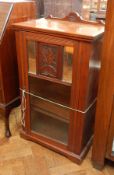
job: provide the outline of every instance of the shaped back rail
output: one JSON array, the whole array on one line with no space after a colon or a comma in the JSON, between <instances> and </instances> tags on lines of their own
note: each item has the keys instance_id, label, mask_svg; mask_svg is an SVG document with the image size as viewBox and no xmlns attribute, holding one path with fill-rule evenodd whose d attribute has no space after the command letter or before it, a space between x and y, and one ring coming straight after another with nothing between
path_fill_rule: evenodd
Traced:
<instances>
[{"instance_id":1,"label":"shaped back rail","mask_svg":"<svg viewBox=\"0 0 114 175\"><path fill-rule=\"evenodd\" d=\"M105 25L105 23L101 20L94 22L96 21L92 21L84 20L82 16L78 14L80 13L77 12L70 12L68 15L62 18L54 17L53 15L49 15L46 19L55 19L65 21L76 22L88 24L99 25L100 24L101 25Z\"/></svg>"}]
</instances>

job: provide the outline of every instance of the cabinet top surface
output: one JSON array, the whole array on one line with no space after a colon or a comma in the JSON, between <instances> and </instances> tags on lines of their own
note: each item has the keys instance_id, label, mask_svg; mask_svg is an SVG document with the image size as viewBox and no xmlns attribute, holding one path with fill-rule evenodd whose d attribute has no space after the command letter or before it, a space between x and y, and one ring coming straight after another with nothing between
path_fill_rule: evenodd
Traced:
<instances>
[{"instance_id":1,"label":"cabinet top surface","mask_svg":"<svg viewBox=\"0 0 114 175\"><path fill-rule=\"evenodd\" d=\"M13 25L15 29L29 31L34 32L34 31L50 33L51 34L56 34L70 36L72 37L85 39L92 40L103 34L104 30L104 26L100 24L97 25L93 24L86 24L79 22L62 21L57 19L47 19L43 18L41 19L33 20L25 22L17 23Z\"/></svg>"}]
</instances>

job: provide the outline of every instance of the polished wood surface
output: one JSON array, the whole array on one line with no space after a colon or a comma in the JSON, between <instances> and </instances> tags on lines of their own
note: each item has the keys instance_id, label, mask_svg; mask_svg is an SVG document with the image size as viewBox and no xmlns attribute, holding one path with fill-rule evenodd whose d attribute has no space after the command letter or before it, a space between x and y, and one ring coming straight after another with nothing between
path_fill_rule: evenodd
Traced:
<instances>
[{"instance_id":1,"label":"polished wood surface","mask_svg":"<svg viewBox=\"0 0 114 175\"><path fill-rule=\"evenodd\" d=\"M26 101L25 120L25 125L23 129L22 136L26 138L39 143L51 149L64 155L75 162L80 163L86 154L88 149L90 146L92 138L96 100L98 81L100 57L99 51L102 44L101 40L103 36L104 26L101 24L85 24L77 22L62 21L58 19L40 19L38 20L34 20L22 23L18 23L13 25L16 31L16 38L18 61L20 84L20 88L25 90ZM62 76L64 71L63 70L64 60L69 58L71 64L72 61L72 75L69 80L63 81L61 73L59 77L52 74L52 68L56 69L57 73L62 70ZM36 65L34 71L30 73L30 61L28 61L29 57L33 59L34 55L36 55ZM89 30L94 30L89 35L87 31L85 35L78 30L83 31L89 27ZM34 45L36 54L30 54L30 50ZM40 126L39 127L38 118L42 125L43 119L47 125ZM61 49L67 53L65 58L63 51L62 57L59 53ZM59 59L59 70L56 66L55 59ZM32 43L32 46L28 49L27 45L33 40L35 44ZM42 66L46 66L46 71L40 72ZM44 55L42 50L45 44L47 48ZM51 129L55 126L56 131L51 130L50 134L53 138L48 137ZM70 28L75 25L75 31ZM39 49L40 43L43 47ZM52 56L58 51L55 57ZM41 67L39 69L39 62L40 61ZM50 73L50 64L51 66L51 76ZM60 139L57 137L59 132ZM51 123L54 121L49 127L49 122ZM53 46L55 46L54 52L53 50ZM62 142L61 137L64 137ZM32 65L32 71L33 69L33 63ZM62 117L61 115L66 115ZM64 31L60 31L64 29Z\"/></svg>"},{"instance_id":2,"label":"polished wood surface","mask_svg":"<svg viewBox=\"0 0 114 175\"><path fill-rule=\"evenodd\" d=\"M103 21L100 20L96 22L97 21L93 21L85 20L82 16L78 15L80 14L76 12L72 12L70 13L66 16L62 18L58 18L53 16L54 15L50 15L46 18L49 19L58 19L64 21L76 22L80 22L84 24L95 24L93 25L103 24Z\"/></svg>"},{"instance_id":3,"label":"polished wood surface","mask_svg":"<svg viewBox=\"0 0 114 175\"><path fill-rule=\"evenodd\" d=\"M12 9L9 15L9 11L8 10L7 17L7 21L5 24L5 25L2 38L0 45L0 82L1 86L0 97L1 95L0 102L0 112L6 116L6 136L10 136L8 117L10 112L13 107L19 104L19 91L18 78L17 63L16 52L15 39L15 35L13 30L12 23L17 22L24 21L28 19L32 19L36 17L36 12L35 3L31 1L16 1L18 2L9 1L1 2L0 0L0 6L4 6L3 7L8 5L12 6ZM2 18L3 20L2 16L0 16L0 20ZM3 8L2 11L0 12L3 12Z\"/></svg>"},{"instance_id":4,"label":"polished wood surface","mask_svg":"<svg viewBox=\"0 0 114 175\"><path fill-rule=\"evenodd\" d=\"M11 3L7 3L3 4L5 3L0 3L0 43L3 36L4 31L6 27L6 25L8 21L9 16L12 10L12 6L13 7Z\"/></svg>"},{"instance_id":5,"label":"polished wood surface","mask_svg":"<svg viewBox=\"0 0 114 175\"><path fill-rule=\"evenodd\" d=\"M107 10L106 25L102 53L102 60L100 76L99 87L98 98L96 116L95 128L95 132L93 150L93 154L92 159L95 166L96 167L102 168L104 164L105 158L109 159L114 160L114 157L111 155L112 151L112 145L114 136L113 129L113 123L114 119L113 109L114 85L114 51L113 53L114 47L114 31L113 33L114 25L114 12L113 8L114 6L114 2L113 0L109 0Z\"/></svg>"},{"instance_id":6,"label":"polished wood surface","mask_svg":"<svg viewBox=\"0 0 114 175\"><path fill-rule=\"evenodd\" d=\"M101 36L104 31L104 26L102 24L98 23L88 22L87 24L87 20L84 24L83 19L81 22L81 19L75 22L70 22L68 16L67 18L63 18L63 20L61 20L56 18L52 19L50 18L44 19L46 18L36 20L28 21L29 22L24 22L16 24L14 24L14 28L16 25L16 30L19 29L29 30L38 32L42 31L43 32L47 32L51 34L51 35L54 34L54 35L57 34L62 36L64 35L68 37L74 37L75 39L86 40L90 40L95 39ZM67 19L69 20L66 20Z\"/></svg>"}]
</instances>

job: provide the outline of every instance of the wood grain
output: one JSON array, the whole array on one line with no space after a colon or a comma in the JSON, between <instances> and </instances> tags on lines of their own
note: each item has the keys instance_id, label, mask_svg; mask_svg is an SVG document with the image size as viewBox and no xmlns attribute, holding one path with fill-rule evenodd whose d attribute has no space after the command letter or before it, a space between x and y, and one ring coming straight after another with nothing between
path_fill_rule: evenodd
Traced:
<instances>
[{"instance_id":1,"label":"wood grain","mask_svg":"<svg viewBox=\"0 0 114 175\"><path fill-rule=\"evenodd\" d=\"M5 33L5 28L6 28L10 13L11 13L13 5L12 3L4 3L0 2L0 44L3 37L4 31Z\"/></svg>"},{"instance_id":2,"label":"wood grain","mask_svg":"<svg viewBox=\"0 0 114 175\"><path fill-rule=\"evenodd\" d=\"M16 36L18 59L19 65L20 83L20 87L25 89L26 93L25 127L21 134L25 138L41 144L59 153L64 155L73 161L77 163L81 163L89 148L92 140L94 118L95 112L95 103L97 92L99 69L99 61L100 63L99 52L101 43L100 42L103 36L104 27L102 24L84 23L80 21L76 22L72 22L64 20L54 19L39 19L13 25L16 31ZM72 63L72 75L70 83L62 81L62 78L58 76L53 77L47 74L45 75L38 75L40 74L39 70L45 65L47 70L47 59L49 62L49 57L46 57L46 64L44 58L40 58L43 45L50 47L54 47L61 48L66 46L68 47L72 46L73 50ZM58 131L52 131L50 132L53 138L50 137L48 132L53 128L54 122L50 125L50 129L44 134L48 121L49 120L45 121L43 127L45 128L40 132L36 132L37 125L38 121L34 122L35 126L35 130L31 128L33 120L31 121L32 116L35 118L33 114L35 109L35 116L41 117L46 116L52 121L51 117L59 120L59 122L64 120L66 123L65 117L61 117L61 115L66 115L67 122L69 121L68 135L67 133L68 141L65 139L54 139L54 133L58 138ZM38 62L36 65L36 70L35 74L29 73L28 75L29 69L28 71L29 66L27 46L28 41L33 41L37 44L42 43L40 49L36 48L36 62ZM59 54L59 48L56 54L61 61L60 61L56 70L58 75L59 70L61 72L62 68L63 58ZM32 100L31 96L39 96L44 99L45 105L43 106L39 106L39 99L35 100ZM52 106L49 100L58 104L54 105L57 107ZM71 107L67 110L68 114L66 114L65 106ZM57 129L60 131L62 130L56 124ZM42 67L37 66L39 63L40 60ZM63 128L62 132L67 130ZM48 101L45 102L45 97ZM64 105L61 108L60 105ZM70 119L68 121L67 117Z\"/></svg>"},{"instance_id":3,"label":"wood grain","mask_svg":"<svg viewBox=\"0 0 114 175\"><path fill-rule=\"evenodd\" d=\"M33 20L26 23L20 23L12 25L17 29L15 30L19 30L23 28L23 29L27 31L27 30L31 30L31 32L35 32L34 31L38 32L42 32L46 33L47 32L52 35L58 34L59 35L63 37L63 35L66 35L67 38L71 38L74 37L74 39L87 40L85 41L89 40L89 41L94 39L100 37L104 31L104 25L100 24L94 25L92 22L88 24L81 22L75 22L67 21L56 19L45 19L43 18L39 20Z\"/></svg>"},{"instance_id":4,"label":"wood grain","mask_svg":"<svg viewBox=\"0 0 114 175\"><path fill-rule=\"evenodd\" d=\"M110 152L111 154L110 145L107 149L108 139L109 141L109 145L112 144L112 137L114 137L114 133L113 133L110 135L109 136L109 131L111 134L111 130L113 131L113 129L109 128L114 124L110 122L114 121L113 120L113 106L112 108L113 103L114 89L114 76L113 78L114 72L114 51L113 53L114 47L114 34L113 30L114 22L114 12L113 10L114 2L113 0L109 0L108 3L106 21L106 25L104 39L102 51L102 60L99 85L98 98L96 114L95 131L94 141L93 150L93 154L92 159L95 166L101 168L103 167L106 156L107 157L114 161L113 157L111 157ZM111 118L112 115L112 120Z\"/></svg>"}]
</instances>

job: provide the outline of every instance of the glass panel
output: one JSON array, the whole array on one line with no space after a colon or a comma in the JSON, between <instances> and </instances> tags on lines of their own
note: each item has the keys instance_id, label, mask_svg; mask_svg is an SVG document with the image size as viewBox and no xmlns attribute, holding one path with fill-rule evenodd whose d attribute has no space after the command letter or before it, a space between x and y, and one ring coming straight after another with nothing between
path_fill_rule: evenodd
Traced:
<instances>
[{"instance_id":1,"label":"glass panel","mask_svg":"<svg viewBox=\"0 0 114 175\"><path fill-rule=\"evenodd\" d=\"M40 134L44 136L63 143L66 144L68 143L68 135L70 112L68 109L61 107L55 104L53 104L44 100L39 99L35 97L31 96L30 98L31 106L31 128L33 132Z\"/></svg>"},{"instance_id":2,"label":"glass panel","mask_svg":"<svg viewBox=\"0 0 114 175\"><path fill-rule=\"evenodd\" d=\"M29 67L28 66L29 72L29 73L36 74L36 42L34 41L28 41L27 44L28 60L28 65Z\"/></svg>"},{"instance_id":3,"label":"glass panel","mask_svg":"<svg viewBox=\"0 0 114 175\"><path fill-rule=\"evenodd\" d=\"M41 97L46 98L57 103L60 103L67 106L70 106L70 98L71 90L71 86L67 86L63 84L53 82L46 80L41 79L29 76L29 90L31 93Z\"/></svg>"},{"instance_id":4,"label":"glass panel","mask_svg":"<svg viewBox=\"0 0 114 175\"><path fill-rule=\"evenodd\" d=\"M28 53L28 59L29 69L29 73L35 74L39 74L56 78L63 81L68 83L72 83L72 60L74 49L73 47L69 46L63 46L47 45L42 43L38 43L34 41L28 41L27 45L28 45L27 49ZM36 58L38 63L36 66ZM37 44L37 48L36 46Z\"/></svg>"},{"instance_id":5,"label":"glass panel","mask_svg":"<svg viewBox=\"0 0 114 175\"><path fill-rule=\"evenodd\" d=\"M67 47L64 47L63 62L63 75L62 80L66 82L72 83L72 60L74 49L75 48L66 46Z\"/></svg>"}]
</instances>

